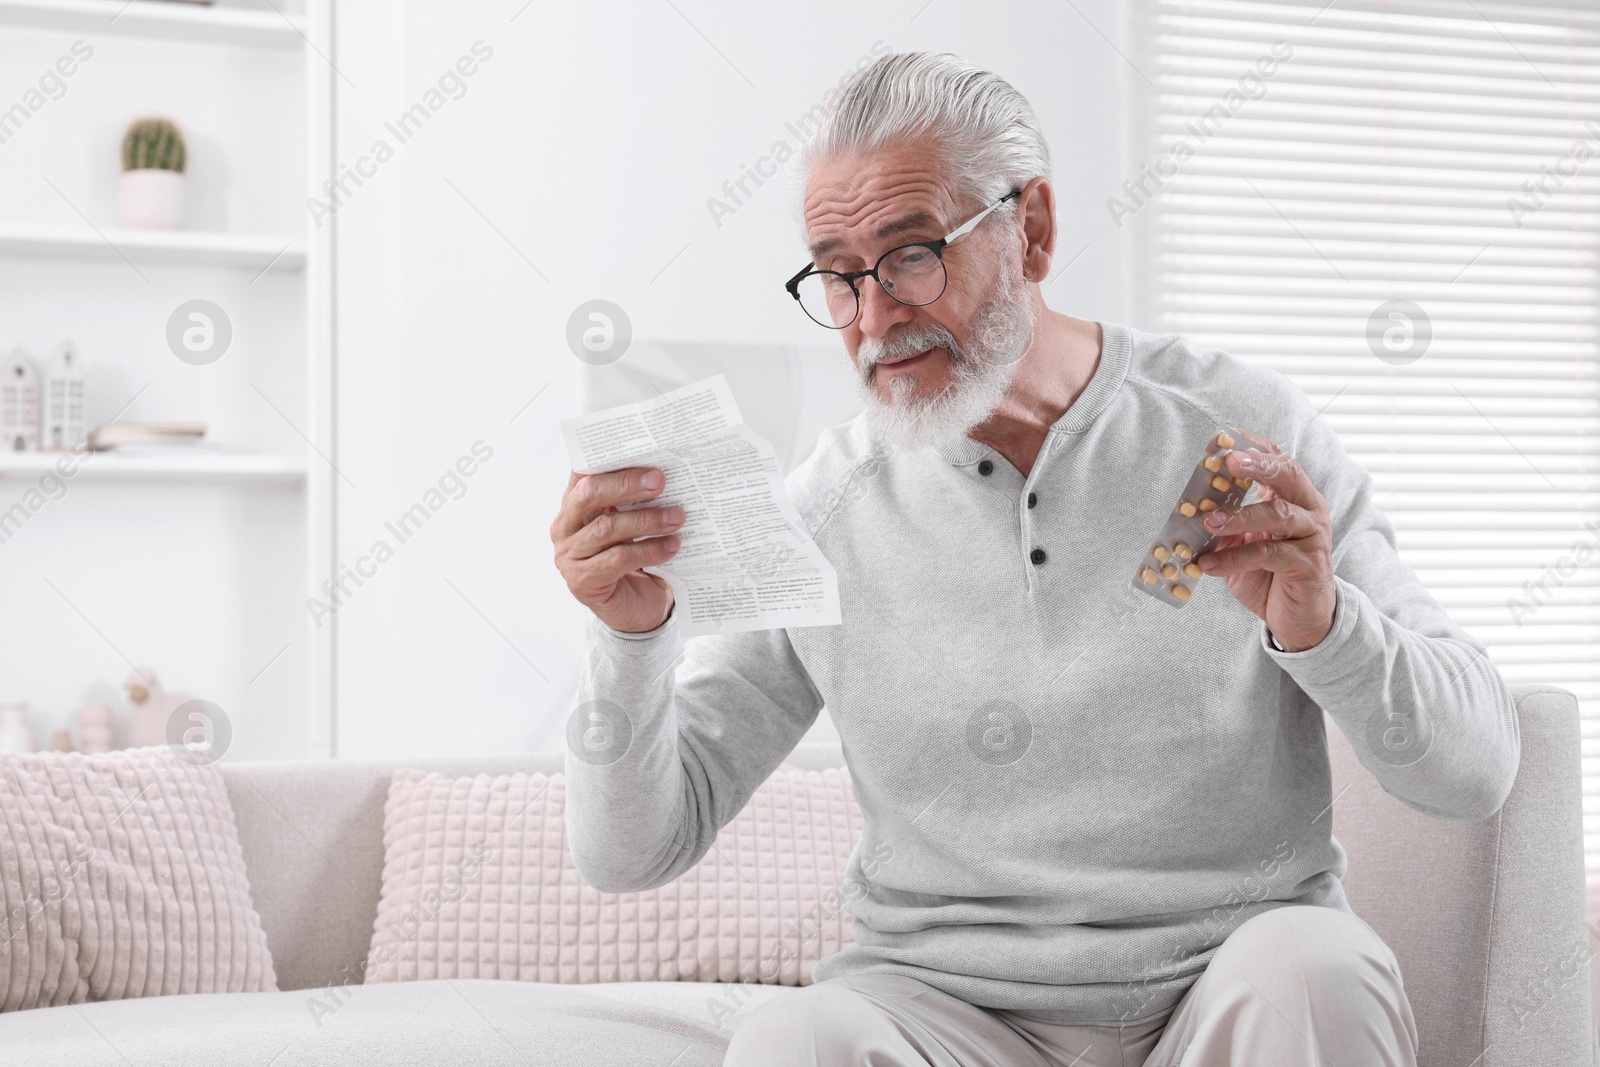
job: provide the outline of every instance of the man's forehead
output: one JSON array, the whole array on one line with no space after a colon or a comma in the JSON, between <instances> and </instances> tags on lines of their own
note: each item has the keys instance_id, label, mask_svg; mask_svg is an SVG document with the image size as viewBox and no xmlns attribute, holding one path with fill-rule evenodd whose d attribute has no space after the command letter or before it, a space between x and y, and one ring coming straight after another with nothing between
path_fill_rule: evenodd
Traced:
<instances>
[{"instance_id":1,"label":"man's forehead","mask_svg":"<svg viewBox=\"0 0 1600 1067\"><path fill-rule=\"evenodd\" d=\"M873 246L898 237L921 231L929 232L942 228L943 222L941 217L925 209L892 209L885 212L881 221L869 222L869 229L863 234L853 227L819 229L816 236L807 247L813 259L843 250L848 242L866 236Z\"/></svg>"},{"instance_id":2,"label":"man's forehead","mask_svg":"<svg viewBox=\"0 0 1600 1067\"><path fill-rule=\"evenodd\" d=\"M947 221L954 203L946 184L928 170L925 161L913 159L873 160L864 161L836 161L817 168L807 179L804 207L806 238L813 258L854 245L875 245L907 232L939 230Z\"/></svg>"}]
</instances>

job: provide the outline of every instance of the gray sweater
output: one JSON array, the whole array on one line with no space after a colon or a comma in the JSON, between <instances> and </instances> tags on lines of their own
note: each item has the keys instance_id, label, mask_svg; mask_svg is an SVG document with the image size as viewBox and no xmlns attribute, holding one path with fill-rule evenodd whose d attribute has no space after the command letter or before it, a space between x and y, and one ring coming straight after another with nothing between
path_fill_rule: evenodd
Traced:
<instances>
[{"instance_id":1,"label":"gray sweater","mask_svg":"<svg viewBox=\"0 0 1600 1067\"><path fill-rule=\"evenodd\" d=\"M642 890L669 882L695 864L826 706L839 732L865 827L846 874L855 945L820 961L812 980L867 973L907 974L975 1004L1069 1025L1128 1025L1170 1011L1233 929L1266 909L1299 903L1347 910L1323 713L1347 736L1365 767L1401 802L1440 819L1483 819L1499 808L1513 783L1520 752L1513 700L1481 644L1456 626L1397 556L1392 526L1374 504L1372 482L1299 389L1281 375L1184 340L1105 323L1102 359L1085 391L1053 427L1027 479L996 451L973 440L911 452L888 452L859 418L827 431L787 485L840 583L843 624L679 639L671 619L650 634L620 634L593 618L578 700L612 720L611 756L567 754L569 843L583 877L602 891ZM1180 610L1131 589L1130 580L1212 434L1230 424L1272 438L1299 460L1331 506L1337 599L1333 629L1317 647L1291 654L1271 647L1264 624L1211 577Z\"/></svg>"}]
</instances>

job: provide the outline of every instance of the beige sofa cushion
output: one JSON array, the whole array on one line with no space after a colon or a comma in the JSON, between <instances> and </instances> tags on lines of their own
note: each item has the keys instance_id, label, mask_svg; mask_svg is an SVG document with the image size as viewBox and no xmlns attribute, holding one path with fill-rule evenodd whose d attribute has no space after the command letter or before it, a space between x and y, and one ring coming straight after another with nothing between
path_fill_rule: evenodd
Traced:
<instances>
[{"instance_id":1,"label":"beige sofa cushion","mask_svg":"<svg viewBox=\"0 0 1600 1067\"><path fill-rule=\"evenodd\" d=\"M228 795L220 772L213 766L192 765L164 746L97 755L55 752L0 758L0 1011L182 993L261 992L275 990L275 976L266 938L252 901Z\"/></svg>"},{"instance_id":2,"label":"beige sofa cushion","mask_svg":"<svg viewBox=\"0 0 1600 1067\"><path fill-rule=\"evenodd\" d=\"M814 963L851 942L841 879L862 824L845 773L782 767L773 772L697 866L669 884L646 892L606 894L583 883L564 840L565 779L561 774L450 777L413 770L396 771L386 809L383 885L367 966L368 982L462 977L569 983L667 980L807 984Z\"/></svg>"}]
</instances>

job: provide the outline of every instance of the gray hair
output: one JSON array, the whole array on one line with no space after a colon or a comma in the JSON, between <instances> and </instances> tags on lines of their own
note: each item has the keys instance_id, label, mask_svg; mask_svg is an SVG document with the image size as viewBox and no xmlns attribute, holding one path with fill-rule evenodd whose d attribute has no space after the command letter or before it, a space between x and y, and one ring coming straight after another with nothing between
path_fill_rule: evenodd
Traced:
<instances>
[{"instance_id":1,"label":"gray hair","mask_svg":"<svg viewBox=\"0 0 1600 1067\"><path fill-rule=\"evenodd\" d=\"M1028 100L1003 78L950 53L915 52L885 55L841 84L833 107L801 151L801 173L808 173L817 162L840 155L862 153L927 136L937 140L946 176L957 194L987 205L1038 176L1050 176L1049 152L1044 133Z\"/></svg>"}]
</instances>

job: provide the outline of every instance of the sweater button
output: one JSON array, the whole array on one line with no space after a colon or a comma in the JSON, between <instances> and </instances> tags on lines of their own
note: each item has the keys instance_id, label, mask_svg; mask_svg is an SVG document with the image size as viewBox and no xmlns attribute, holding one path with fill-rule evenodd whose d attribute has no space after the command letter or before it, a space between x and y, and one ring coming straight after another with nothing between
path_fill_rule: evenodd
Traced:
<instances>
[{"instance_id":1,"label":"sweater button","mask_svg":"<svg viewBox=\"0 0 1600 1067\"><path fill-rule=\"evenodd\" d=\"M994 468L992 461L985 459L979 463L977 468L980 475L987 476L991 474Z\"/></svg>"},{"instance_id":2,"label":"sweater button","mask_svg":"<svg viewBox=\"0 0 1600 1067\"><path fill-rule=\"evenodd\" d=\"M1029 492L1027 499L1027 507L1031 509L1035 507L1037 502L1037 496L1035 492Z\"/></svg>"},{"instance_id":3,"label":"sweater button","mask_svg":"<svg viewBox=\"0 0 1600 1067\"><path fill-rule=\"evenodd\" d=\"M1046 561L1047 556L1045 551L1041 548L1035 547L1030 554L1030 559L1033 564L1040 565Z\"/></svg>"}]
</instances>

